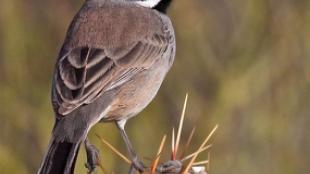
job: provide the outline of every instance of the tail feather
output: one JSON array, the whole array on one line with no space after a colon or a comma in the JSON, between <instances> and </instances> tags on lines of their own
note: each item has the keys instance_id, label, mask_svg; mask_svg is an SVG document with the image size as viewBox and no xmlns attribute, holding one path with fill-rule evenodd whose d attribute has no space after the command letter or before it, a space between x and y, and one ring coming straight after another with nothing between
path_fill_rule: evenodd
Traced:
<instances>
[{"instance_id":1,"label":"tail feather","mask_svg":"<svg viewBox=\"0 0 310 174\"><path fill-rule=\"evenodd\" d=\"M43 162L39 171L38 170L38 174L73 174L74 172L75 163L77 158L78 152L81 142L76 143L64 142L58 142L54 140L51 140L48 151Z\"/></svg>"}]
</instances>

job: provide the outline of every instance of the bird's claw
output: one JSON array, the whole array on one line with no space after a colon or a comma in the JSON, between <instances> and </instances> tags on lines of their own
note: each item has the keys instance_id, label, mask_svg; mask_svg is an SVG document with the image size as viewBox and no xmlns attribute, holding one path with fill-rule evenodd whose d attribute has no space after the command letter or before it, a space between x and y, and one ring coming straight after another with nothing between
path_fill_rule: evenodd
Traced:
<instances>
[{"instance_id":1,"label":"bird's claw","mask_svg":"<svg viewBox=\"0 0 310 174\"><path fill-rule=\"evenodd\" d=\"M137 173L135 172L138 171L140 173L144 173L147 168L143 163L144 162L141 162L138 158L134 158L132 162L129 174Z\"/></svg>"},{"instance_id":2,"label":"bird's claw","mask_svg":"<svg viewBox=\"0 0 310 174\"><path fill-rule=\"evenodd\" d=\"M87 164L86 162L85 166L88 170L88 173L90 174L94 172L97 166L99 166L100 157L99 153L100 155L99 151L94 145L90 144L88 140L85 141L85 146L87 154Z\"/></svg>"},{"instance_id":3,"label":"bird's claw","mask_svg":"<svg viewBox=\"0 0 310 174\"><path fill-rule=\"evenodd\" d=\"M142 163L144 162L142 162L137 158L133 160L132 164L136 170L137 170L141 173L143 173L146 169L147 167Z\"/></svg>"},{"instance_id":4,"label":"bird's claw","mask_svg":"<svg viewBox=\"0 0 310 174\"><path fill-rule=\"evenodd\" d=\"M96 168L96 166L92 166L88 163L85 163L85 166L88 170L87 174L90 174L94 172Z\"/></svg>"},{"instance_id":5,"label":"bird's claw","mask_svg":"<svg viewBox=\"0 0 310 174\"><path fill-rule=\"evenodd\" d=\"M157 167L157 174L178 174L180 173L182 169L182 165L181 161L177 160L171 160L169 161L168 161L162 164Z\"/></svg>"}]
</instances>

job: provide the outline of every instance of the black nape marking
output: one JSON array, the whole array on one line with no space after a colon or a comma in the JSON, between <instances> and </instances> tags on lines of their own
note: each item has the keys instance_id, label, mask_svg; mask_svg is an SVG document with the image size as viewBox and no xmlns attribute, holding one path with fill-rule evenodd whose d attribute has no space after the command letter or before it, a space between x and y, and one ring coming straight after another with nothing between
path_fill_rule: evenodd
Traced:
<instances>
[{"instance_id":1,"label":"black nape marking","mask_svg":"<svg viewBox=\"0 0 310 174\"><path fill-rule=\"evenodd\" d=\"M166 13L167 9L171 3L172 0L162 0L154 7L152 8L155 9L163 13Z\"/></svg>"}]
</instances>

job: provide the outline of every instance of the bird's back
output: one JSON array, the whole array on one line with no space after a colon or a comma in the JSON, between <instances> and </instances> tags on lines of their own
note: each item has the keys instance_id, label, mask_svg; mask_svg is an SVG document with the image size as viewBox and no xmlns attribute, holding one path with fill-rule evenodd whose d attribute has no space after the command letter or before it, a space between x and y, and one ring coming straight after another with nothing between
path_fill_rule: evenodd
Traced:
<instances>
[{"instance_id":1,"label":"bird's back","mask_svg":"<svg viewBox=\"0 0 310 174\"><path fill-rule=\"evenodd\" d=\"M144 39L144 38L156 33L163 33L164 27L166 25L170 25L168 17L164 22L162 18L165 14L161 14L155 10L143 7L131 2L123 2L121 3L117 1L105 0L105 3L87 2L85 3L79 12L75 17L67 34L65 48L68 49L80 46L92 46L98 48L120 48L128 46L137 40Z\"/></svg>"}]
</instances>

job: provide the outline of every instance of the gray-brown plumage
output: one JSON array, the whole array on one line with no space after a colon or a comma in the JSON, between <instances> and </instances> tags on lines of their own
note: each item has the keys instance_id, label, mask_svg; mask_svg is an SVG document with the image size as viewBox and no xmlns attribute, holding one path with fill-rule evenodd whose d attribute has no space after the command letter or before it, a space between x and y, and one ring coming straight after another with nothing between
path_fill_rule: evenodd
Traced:
<instances>
[{"instance_id":1,"label":"gray-brown plumage","mask_svg":"<svg viewBox=\"0 0 310 174\"><path fill-rule=\"evenodd\" d=\"M52 102L56 117L56 121L53 131L48 151L38 173L43 174L73 173L75 161L80 144L84 141L90 128L99 121L115 121L120 129L129 151L135 168L141 170L142 167L130 143L124 130L124 126L128 118L136 115L148 105L155 96L166 74L172 65L175 54L175 38L173 28L169 18L156 7L171 0L163 0L151 8L141 6L137 1L113 0L86 0L83 6L75 17L69 28L67 35L57 60L55 68L52 86Z\"/></svg>"}]
</instances>

